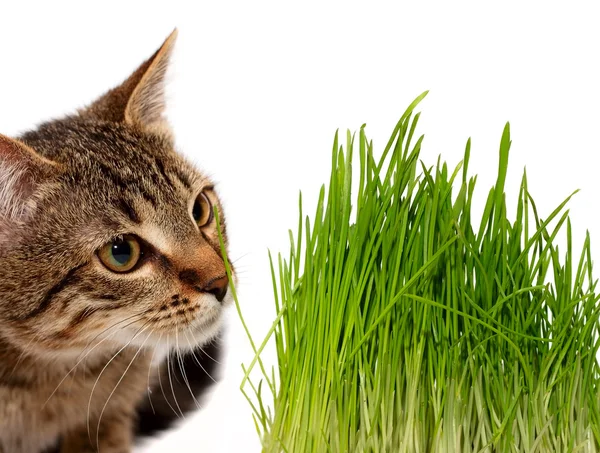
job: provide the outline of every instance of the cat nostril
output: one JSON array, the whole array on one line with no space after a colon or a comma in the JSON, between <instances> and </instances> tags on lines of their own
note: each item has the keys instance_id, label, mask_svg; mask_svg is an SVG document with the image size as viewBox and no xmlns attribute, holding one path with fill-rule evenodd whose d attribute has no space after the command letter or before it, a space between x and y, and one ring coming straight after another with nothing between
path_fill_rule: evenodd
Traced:
<instances>
[{"instance_id":1,"label":"cat nostril","mask_svg":"<svg viewBox=\"0 0 600 453\"><path fill-rule=\"evenodd\" d=\"M222 302L227 292L228 286L228 276L223 276L212 280L201 290L213 294L219 302Z\"/></svg>"}]
</instances>

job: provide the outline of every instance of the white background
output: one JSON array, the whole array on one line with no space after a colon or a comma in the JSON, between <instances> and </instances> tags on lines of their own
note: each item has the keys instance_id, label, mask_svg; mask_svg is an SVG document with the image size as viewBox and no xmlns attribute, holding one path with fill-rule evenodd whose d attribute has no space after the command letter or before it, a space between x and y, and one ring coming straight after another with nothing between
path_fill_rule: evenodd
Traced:
<instances>
[{"instance_id":1,"label":"white background","mask_svg":"<svg viewBox=\"0 0 600 453\"><path fill-rule=\"evenodd\" d=\"M426 88L431 92L419 108L423 113L419 131L426 135L422 159L431 166L439 154L453 166L461 159L468 136L473 138L470 171L479 174L478 185L481 199L495 180L499 140L505 122L510 120L513 140L507 189L512 207L524 166L542 215L547 214L574 189L582 189L570 205L577 244L589 228L596 254L600 253L600 182L598 165L600 116L599 13L590 7L570 2L558 6L551 2L500 2L494 7L473 2L375 4L308 2L296 7L286 2L163 2L102 2L73 4L13 2L0 6L0 132L13 136L42 120L74 110L125 78L140 62L152 54L176 25L180 31L169 89L169 114L181 149L218 181L230 228L232 255L241 271L239 289L243 310L258 341L274 319L266 249L287 252L287 229L297 224L297 192L302 189L310 211L320 185L328 179L331 143L336 128L357 130L363 122L380 151L404 108ZM259 445L246 401L240 396L241 361L248 363L252 355L236 314L232 309L222 381L201 413L185 421L179 430L143 448L139 452L259 452Z\"/></svg>"}]
</instances>

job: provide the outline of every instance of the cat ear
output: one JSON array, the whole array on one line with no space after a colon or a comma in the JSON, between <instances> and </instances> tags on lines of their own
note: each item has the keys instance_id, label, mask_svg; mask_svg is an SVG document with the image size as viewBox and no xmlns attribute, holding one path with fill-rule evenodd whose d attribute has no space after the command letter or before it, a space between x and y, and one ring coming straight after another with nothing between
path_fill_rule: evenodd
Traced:
<instances>
[{"instance_id":1,"label":"cat ear","mask_svg":"<svg viewBox=\"0 0 600 453\"><path fill-rule=\"evenodd\" d=\"M145 129L157 129L169 130L163 115L165 108L165 96L164 91L165 79L169 62L177 35L177 30L174 30L159 49L147 60L138 67L122 84L106 93L87 108L79 112L83 116L88 116L103 120L115 122L124 122L131 125L135 125Z\"/></svg>"},{"instance_id":2,"label":"cat ear","mask_svg":"<svg viewBox=\"0 0 600 453\"><path fill-rule=\"evenodd\" d=\"M19 141L0 134L0 234L2 229L2 225L14 221L18 221L32 208L30 197L36 190L38 186L50 173L55 164L41 157L25 144Z\"/></svg>"}]
</instances>

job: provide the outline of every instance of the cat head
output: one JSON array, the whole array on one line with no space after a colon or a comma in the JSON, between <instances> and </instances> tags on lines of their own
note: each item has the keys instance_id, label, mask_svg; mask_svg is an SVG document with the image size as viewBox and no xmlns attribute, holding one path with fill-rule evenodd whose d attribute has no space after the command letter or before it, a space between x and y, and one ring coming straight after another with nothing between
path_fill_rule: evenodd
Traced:
<instances>
[{"instance_id":1,"label":"cat head","mask_svg":"<svg viewBox=\"0 0 600 453\"><path fill-rule=\"evenodd\" d=\"M213 183L175 150L171 131L163 115L165 108L164 86L167 69L176 35L175 31L154 55L146 61L123 83L74 115L48 122L16 139L0 136L0 337L33 352L63 354L79 353L92 343L114 346L124 344L191 348L206 342L218 332L223 310L231 301L226 271L220 248L214 207L218 212L225 245L227 238L222 208Z\"/></svg>"}]
</instances>

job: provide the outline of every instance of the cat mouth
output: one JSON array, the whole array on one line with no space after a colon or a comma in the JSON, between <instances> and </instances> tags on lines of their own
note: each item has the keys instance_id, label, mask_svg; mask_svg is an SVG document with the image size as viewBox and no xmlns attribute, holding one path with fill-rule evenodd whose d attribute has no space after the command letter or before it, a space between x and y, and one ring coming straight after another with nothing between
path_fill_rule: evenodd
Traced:
<instances>
[{"instance_id":1,"label":"cat mouth","mask_svg":"<svg viewBox=\"0 0 600 453\"><path fill-rule=\"evenodd\" d=\"M179 304L164 304L148 313L138 322L126 328L125 336L118 335L120 342L124 341L132 345L142 347L159 347L168 350L192 350L209 342L219 335L222 327L227 300L231 296L227 295L224 301L219 302L213 297L202 296L198 299Z\"/></svg>"},{"instance_id":2,"label":"cat mouth","mask_svg":"<svg viewBox=\"0 0 600 453\"><path fill-rule=\"evenodd\" d=\"M193 316L182 316L179 320L177 316L170 316L154 321L150 328L149 339L148 343L154 343L154 345L162 345L166 346L170 349L175 348L182 350L193 349L198 346L205 344L214 338L220 332L222 323L223 311L221 307L213 306Z\"/></svg>"}]
</instances>

